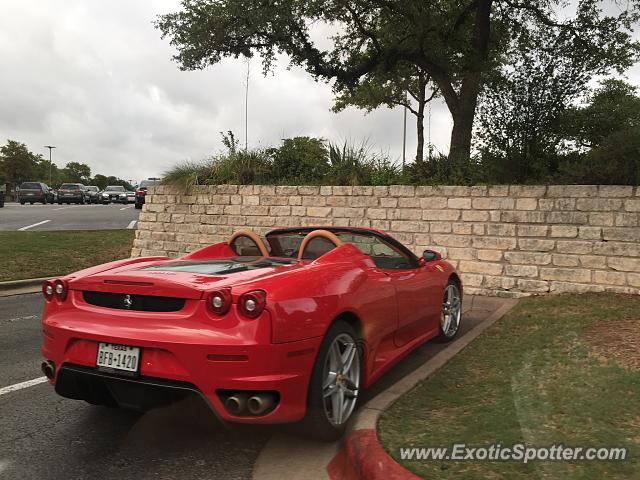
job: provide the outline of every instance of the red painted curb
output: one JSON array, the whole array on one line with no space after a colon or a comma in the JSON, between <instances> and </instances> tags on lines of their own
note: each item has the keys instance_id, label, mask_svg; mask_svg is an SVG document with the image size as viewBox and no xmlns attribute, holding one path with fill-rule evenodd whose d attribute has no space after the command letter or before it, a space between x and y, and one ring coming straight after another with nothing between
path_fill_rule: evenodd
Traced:
<instances>
[{"instance_id":1,"label":"red painted curb","mask_svg":"<svg viewBox=\"0 0 640 480\"><path fill-rule=\"evenodd\" d=\"M374 429L363 429L353 431L346 437L340 450L327 466L327 472L330 480L421 480L417 476L400 466L384 449L379 442Z\"/></svg>"}]
</instances>

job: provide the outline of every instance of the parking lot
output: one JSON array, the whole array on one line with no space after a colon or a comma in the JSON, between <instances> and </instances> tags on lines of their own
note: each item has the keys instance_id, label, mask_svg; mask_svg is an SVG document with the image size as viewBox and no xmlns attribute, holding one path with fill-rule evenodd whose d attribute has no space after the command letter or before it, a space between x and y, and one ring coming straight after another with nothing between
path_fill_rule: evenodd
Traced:
<instances>
[{"instance_id":1,"label":"parking lot","mask_svg":"<svg viewBox=\"0 0 640 480\"><path fill-rule=\"evenodd\" d=\"M134 204L115 204L67 205L49 204L21 205L17 203L6 203L4 208L0 208L0 231L32 230L94 230L135 228L140 211L134 208Z\"/></svg>"},{"instance_id":2,"label":"parking lot","mask_svg":"<svg viewBox=\"0 0 640 480\"><path fill-rule=\"evenodd\" d=\"M199 402L189 401L142 414L111 408L91 406L84 402L60 398L45 381L39 369L42 358L40 353L41 335L40 314L43 301L40 294L0 297L0 432L0 477L8 479L82 479L86 478L105 479L120 478L153 479L250 479L255 474L254 465L272 437L277 436L280 444L289 445L292 451L302 440L286 426L261 427L251 426L229 428L219 424L211 413ZM416 369L447 346L428 341L412 353L378 381L364 396L363 401L371 398ZM495 311L500 302L482 297L466 297L461 333L465 334ZM291 469L301 461L293 454L289 460ZM274 472L288 467L271 465L267 469Z\"/></svg>"}]
</instances>

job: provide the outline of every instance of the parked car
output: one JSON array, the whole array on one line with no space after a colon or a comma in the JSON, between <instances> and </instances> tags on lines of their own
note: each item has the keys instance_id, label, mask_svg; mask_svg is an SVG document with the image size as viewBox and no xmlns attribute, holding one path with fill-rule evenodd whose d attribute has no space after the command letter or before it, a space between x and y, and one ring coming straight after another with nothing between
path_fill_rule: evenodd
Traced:
<instances>
[{"instance_id":1,"label":"parked car","mask_svg":"<svg viewBox=\"0 0 640 480\"><path fill-rule=\"evenodd\" d=\"M145 198L148 188L148 187L160 184L160 180L143 180L137 188L135 194L135 209L141 209L145 202Z\"/></svg>"},{"instance_id":2,"label":"parked car","mask_svg":"<svg viewBox=\"0 0 640 480\"><path fill-rule=\"evenodd\" d=\"M80 183L63 183L58 190L57 204L68 203L85 204L88 199L88 195L86 191L86 187Z\"/></svg>"},{"instance_id":3,"label":"parked car","mask_svg":"<svg viewBox=\"0 0 640 480\"><path fill-rule=\"evenodd\" d=\"M45 204L54 202L54 195L50 188L46 184L39 182L24 182L19 186L18 200L23 206L26 202L32 205L35 203L41 203Z\"/></svg>"},{"instance_id":4,"label":"parked car","mask_svg":"<svg viewBox=\"0 0 640 480\"><path fill-rule=\"evenodd\" d=\"M45 303L43 318L43 371L60 395L89 402L144 410L171 403L191 394L203 400L226 422L265 424L292 422L306 417L309 433L326 440L341 436L362 392L405 355L427 339L453 340L461 324L462 283L455 269L436 252L427 250L420 259L390 235L373 229L337 227L278 229L267 234L265 243L256 233L246 230L235 233L228 241L211 245L176 259L157 257L126 259L84 270L43 284Z\"/></svg>"},{"instance_id":5,"label":"parked car","mask_svg":"<svg viewBox=\"0 0 640 480\"><path fill-rule=\"evenodd\" d=\"M121 194L126 192L124 186L107 186L105 190L101 192L100 197L102 204L108 204L112 202L119 202Z\"/></svg>"},{"instance_id":6,"label":"parked car","mask_svg":"<svg viewBox=\"0 0 640 480\"><path fill-rule=\"evenodd\" d=\"M126 204L135 202L135 192L131 191L127 191L124 193L120 194L119 199L120 203Z\"/></svg>"},{"instance_id":7,"label":"parked car","mask_svg":"<svg viewBox=\"0 0 640 480\"><path fill-rule=\"evenodd\" d=\"M87 186L86 189L87 194L89 202L89 203L94 204L96 204L100 202L99 193L100 192L99 187L95 186Z\"/></svg>"}]
</instances>

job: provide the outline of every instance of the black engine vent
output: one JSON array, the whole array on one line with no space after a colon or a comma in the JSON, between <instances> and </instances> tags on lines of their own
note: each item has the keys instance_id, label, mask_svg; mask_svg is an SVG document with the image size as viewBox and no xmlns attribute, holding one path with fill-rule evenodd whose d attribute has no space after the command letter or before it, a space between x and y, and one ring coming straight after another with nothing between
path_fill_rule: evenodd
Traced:
<instances>
[{"instance_id":1,"label":"black engine vent","mask_svg":"<svg viewBox=\"0 0 640 480\"><path fill-rule=\"evenodd\" d=\"M106 308L137 311L162 312L173 312L181 310L184 307L185 299L170 297L139 295L101 292L87 291L83 291L83 297L86 303Z\"/></svg>"}]
</instances>

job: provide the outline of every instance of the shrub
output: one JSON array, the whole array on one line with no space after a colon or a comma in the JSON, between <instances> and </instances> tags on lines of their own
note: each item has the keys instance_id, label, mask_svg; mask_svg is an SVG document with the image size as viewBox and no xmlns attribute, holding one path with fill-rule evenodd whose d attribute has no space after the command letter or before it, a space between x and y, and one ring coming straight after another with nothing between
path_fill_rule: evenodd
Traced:
<instances>
[{"instance_id":1,"label":"shrub","mask_svg":"<svg viewBox=\"0 0 640 480\"><path fill-rule=\"evenodd\" d=\"M292 180L297 180L301 183L314 182L323 178L326 174L329 168L328 157L328 152L323 140L315 138L305 137L295 137L290 139L284 139L282 146L276 149L271 149L273 160L273 170L275 177L279 179Z\"/></svg>"},{"instance_id":2,"label":"shrub","mask_svg":"<svg viewBox=\"0 0 640 480\"><path fill-rule=\"evenodd\" d=\"M393 183L401 183L401 173L397 166L385 156L372 154L368 142L364 141L359 145L345 141L342 146L330 143L329 150L330 168L325 181L330 184L339 185L387 185Z\"/></svg>"},{"instance_id":3,"label":"shrub","mask_svg":"<svg viewBox=\"0 0 640 480\"><path fill-rule=\"evenodd\" d=\"M554 182L586 184L607 184L640 185L640 126L616 132L605 138L599 146L584 154L567 156L561 163Z\"/></svg>"}]
</instances>

